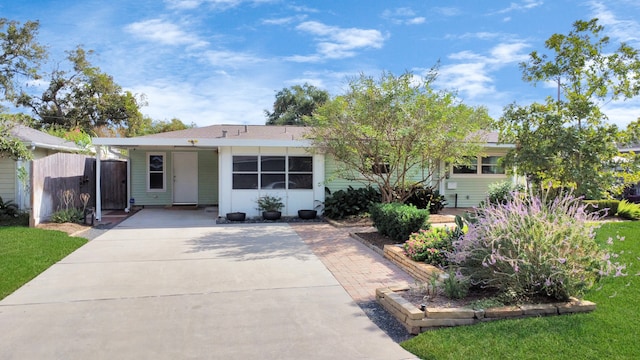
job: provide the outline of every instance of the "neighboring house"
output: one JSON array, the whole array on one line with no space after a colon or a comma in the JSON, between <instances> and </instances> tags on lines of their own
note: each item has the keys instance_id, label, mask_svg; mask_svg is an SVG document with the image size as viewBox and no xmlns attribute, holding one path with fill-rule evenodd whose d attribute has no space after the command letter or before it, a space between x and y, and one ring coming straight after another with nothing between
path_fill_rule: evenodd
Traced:
<instances>
[{"instance_id":1,"label":"neighboring house","mask_svg":"<svg viewBox=\"0 0 640 360\"><path fill-rule=\"evenodd\" d=\"M352 185L356 187L363 184L334 179L332 173L336 163L319 152L311 152L312 142L303 136L310 128L291 126L235 125L214 125L132 138L94 138L99 168L104 148L116 148L128 151L128 194L131 204L138 206L166 206L188 204L204 206L218 205L220 214L237 211L246 212L248 216L259 216L255 201L262 195L273 195L281 197L285 205L283 216L295 216L300 209L314 209L316 205L324 201L326 187L333 191ZM498 157L505 154L509 146L497 144L497 135L490 134L487 145L487 157L478 157L474 163L462 168L449 168L450 177L436 185L447 198L450 206L454 206L457 193L458 206L476 206L484 197L489 183L509 179L497 164ZM98 176L96 187L96 200L100 201ZM101 215L101 204L96 204L98 219Z\"/></svg>"},{"instance_id":2,"label":"neighboring house","mask_svg":"<svg viewBox=\"0 0 640 360\"><path fill-rule=\"evenodd\" d=\"M0 157L0 195L4 201L11 201L18 205L21 210L28 211L33 208L31 189L31 179L32 161L16 160L5 157ZM76 153L83 150L74 143L22 125L16 125L9 130L11 134L23 142L28 149L30 149L33 155L33 160L38 160L57 153Z\"/></svg>"}]
</instances>

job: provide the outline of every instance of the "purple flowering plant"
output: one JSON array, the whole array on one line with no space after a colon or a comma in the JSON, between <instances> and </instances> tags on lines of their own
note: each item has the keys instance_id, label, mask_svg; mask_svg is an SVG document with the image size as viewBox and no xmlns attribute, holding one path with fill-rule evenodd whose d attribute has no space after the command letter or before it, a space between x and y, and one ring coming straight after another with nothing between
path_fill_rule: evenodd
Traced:
<instances>
[{"instance_id":1,"label":"purple flowering plant","mask_svg":"<svg viewBox=\"0 0 640 360\"><path fill-rule=\"evenodd\" d=\"M605 252L595 241L596 221L602 217L602 213L586 211L584 203L569 192L560 192L552 199L547 191L537 195L531 193L517 193L506 203L488 204L477 209L477 221L469 225L468 232L452 243L452 251L447 253L447 259L451 264L459 266L464 275L468 276L472 285L495 290L508 301L517 302L543 296L565 301L572 296L579 297L602 277L610 275L623 275L624 266L616 262L613 255Z\"/></svg>"}]
</instances>

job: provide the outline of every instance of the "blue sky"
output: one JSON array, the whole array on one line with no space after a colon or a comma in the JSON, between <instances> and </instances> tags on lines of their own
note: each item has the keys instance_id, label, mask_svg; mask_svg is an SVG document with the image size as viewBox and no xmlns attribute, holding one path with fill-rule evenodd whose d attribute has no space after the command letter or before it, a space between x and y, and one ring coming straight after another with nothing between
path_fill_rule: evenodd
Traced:
<instances>
[{"instance_id":1,"label":"blue sky","mask_svg":"<svg viewBox=\"0 0 640 360\"><path fill-rule=\"evenodd\" d=\"M49 71L58 63L64 64L64 53L80 44L97 52L91 60L125 89L145 96L149 104L141 111L156 120L166 120L176 117L187 123L193 122L200 126L216 124L265 124L264 109L271 109L277 90L307 82L337 95L343 93L348 79L361 73L378 77L384 70L399 75L407 70L419 76L440 61L438 88L455 90L466 104L486 106L494 118L500 117L504 106L512 103L527 104L555 94L555 89L541 84L535 87L522 81L518 65L534 50L543 51L544 41L554 33L568 33L574 21L597 17L614 43L622 41L640 49L640 3L636 0L525 0L503 1L452 0L448 1L422 0L391 1L361 0L289 1L267 0L99 0L22 1L0 0L0 17L21 21L40 20L39 42L48 47L50 58L42 70ZM612 122L622 126L640 117L640 98L629 101L605 104L603 108Z\"/></svg>"}]
</instances>

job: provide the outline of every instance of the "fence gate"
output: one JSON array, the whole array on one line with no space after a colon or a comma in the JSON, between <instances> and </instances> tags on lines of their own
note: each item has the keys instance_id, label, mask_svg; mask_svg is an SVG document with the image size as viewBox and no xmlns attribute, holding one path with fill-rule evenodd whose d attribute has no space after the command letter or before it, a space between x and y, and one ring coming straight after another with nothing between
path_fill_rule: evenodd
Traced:
<instances>
[{"instance_id":1,"label":"fence gate","mask_svg":"<svg viewBox=\"0 0 640 360\"><path fill-rule=\"evenodd\" d=\"M127 165L126 161L114 160L101 160L101 200L103 209L118 209L122 210L128 206L127 191Z\"/></svg>"}]
</instances>

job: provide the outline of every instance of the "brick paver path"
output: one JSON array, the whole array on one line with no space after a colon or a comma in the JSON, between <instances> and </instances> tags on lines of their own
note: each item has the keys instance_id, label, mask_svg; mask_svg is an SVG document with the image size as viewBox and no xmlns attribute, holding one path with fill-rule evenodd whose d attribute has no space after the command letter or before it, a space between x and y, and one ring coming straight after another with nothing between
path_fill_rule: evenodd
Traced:
<instances>
[{"instance_id":1,"label":"brick paver path","mask_svg":"<svg viewBox=\"0 0 640 360\"><path fill-rule=\"evenodd\" d=\"M356 302L365 302L375 300L375 289L383 287L402 284L414 284L414 279L392 263L353 238L349 237L349 232L359 232L358 228L338 228L326 223L297 224L293 223L292 227L302 239L312 250Z\"/></svg>"}]
</instances>

